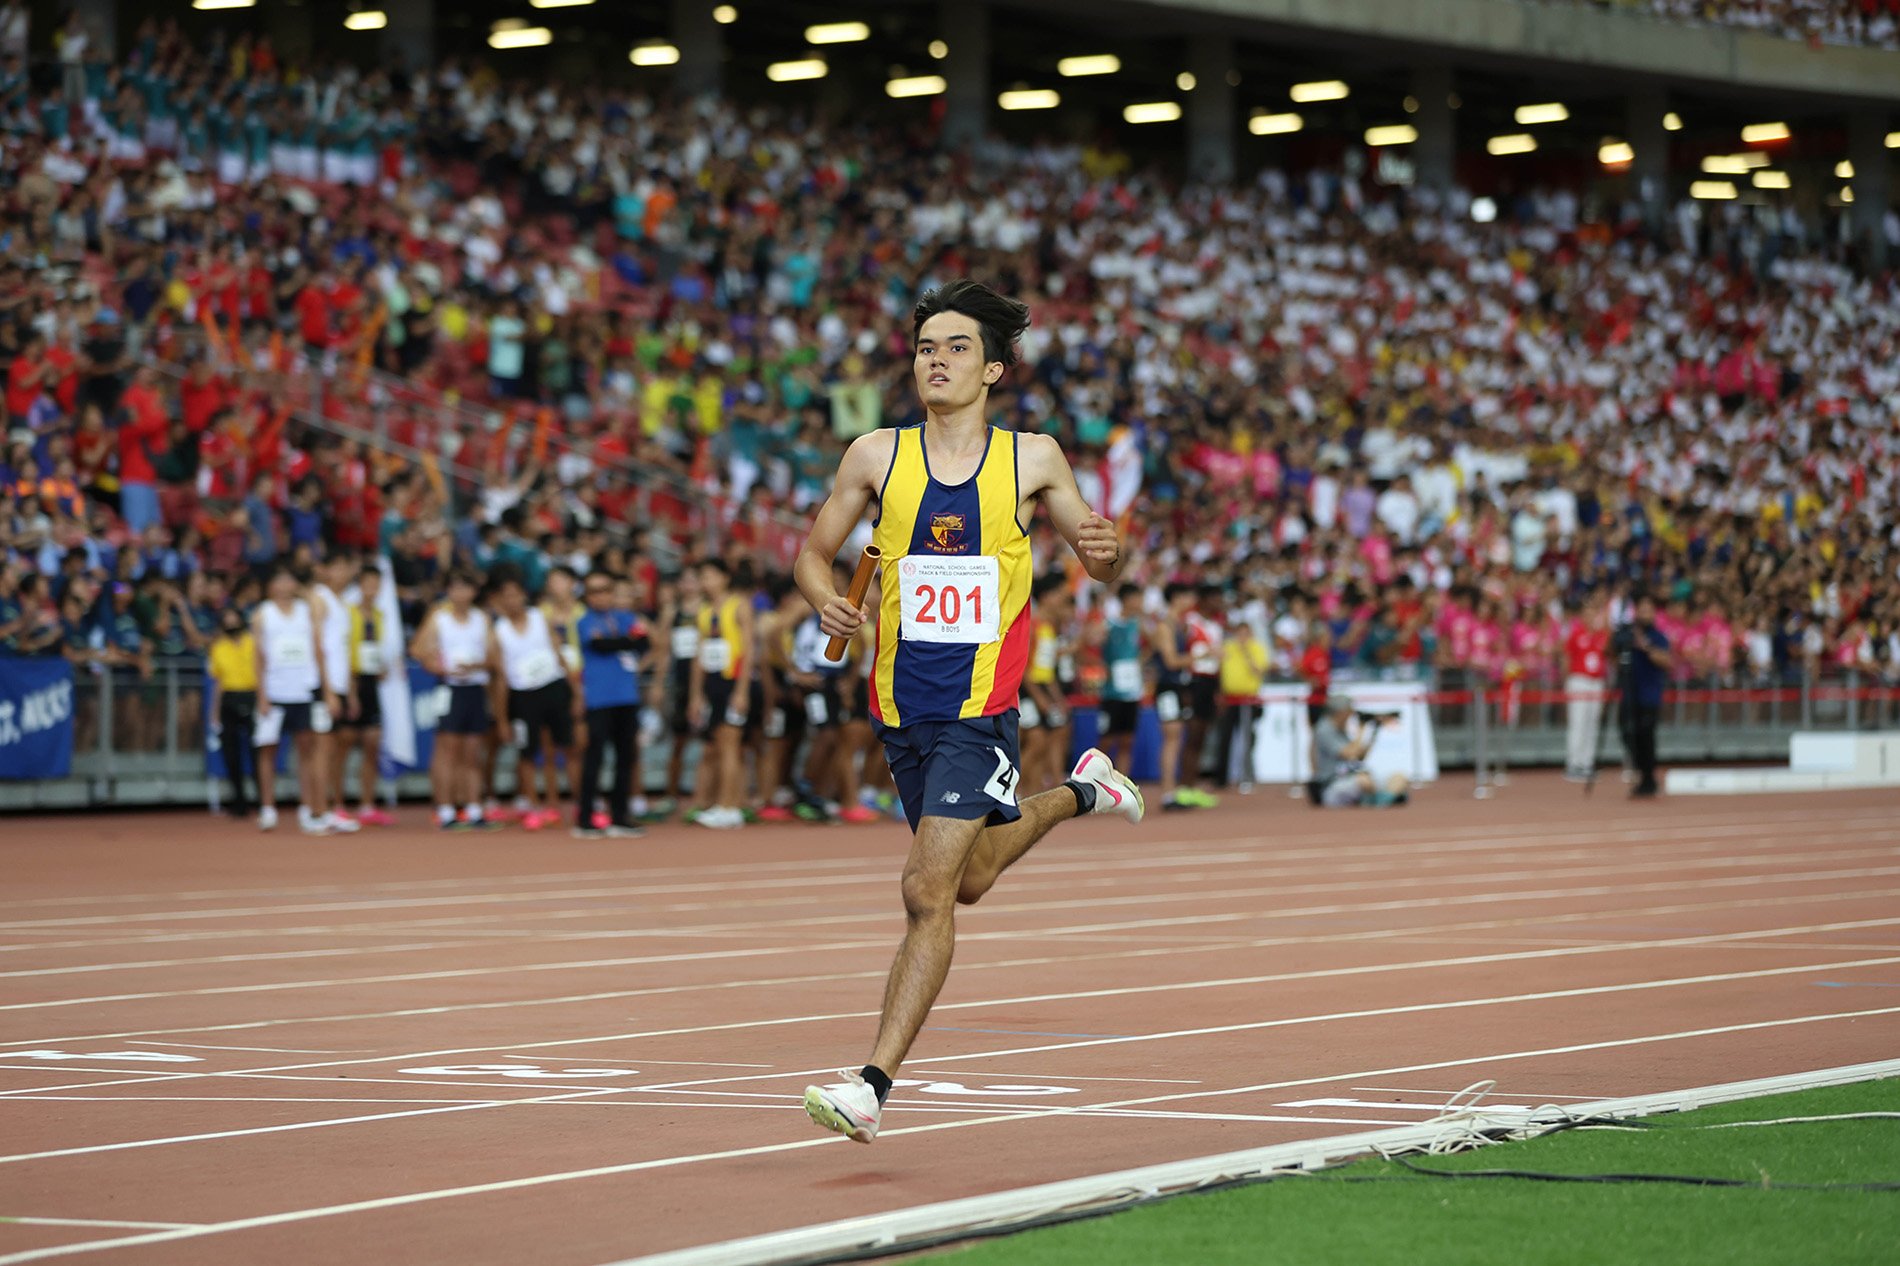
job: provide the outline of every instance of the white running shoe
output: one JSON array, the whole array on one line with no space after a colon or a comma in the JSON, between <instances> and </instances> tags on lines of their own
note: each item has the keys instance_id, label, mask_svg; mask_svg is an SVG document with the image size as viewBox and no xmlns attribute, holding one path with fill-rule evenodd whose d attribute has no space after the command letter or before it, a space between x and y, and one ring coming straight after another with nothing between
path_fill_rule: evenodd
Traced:
<instances>
[{"instance_id":1,"label":"white running shoe","mask_svg":"<svg viewBox=\"0 0 1900 1266\"><path fill-rule=\"evenodd\" d=\"M343 814L333 812L322 818L322 823L330 833L337 834L355 833L361 830L361 824L356 820Z\"/></svg>"},{"instance_id":2,"label":"white running shoe","mask_svg":"<svg viewBox=\"0 0 1900 1266\"><path fill-rule=\"evenodd\" d=\"M723 830L731 830L743 828L746 824L744 813L736 807L718 806L707 810L700 815L698 821L701 826Z\"/></svg>"},{"instance_id":3,"label":"white running shoe","mask_svg":"<svg viewBox=\"0 0 1900 1266\"><path fill-rule=\"evenodd\" d=\"M260 808L257 821L260 831L268 832L274 830L278 824L278 811L275 806L265 805Z\"/></svg>"},{"instance_id":4,"label":"white running shoe","mask_svg":"<svg viewBox=\"0 0 1900 1266\"><path fill-rule=\"evenodd\" d=\"M812 1121L822 1127L861 1143L870 1143L878 1132L882 1108L875 1091L857 1072L842 1069L839 1075L845 1080L836 1084L808 1086L804 1094L804 1106Z\"/></svg>"},{"instance_id":5,"label":"white running shoe","mask_svg":"<svg viewBox=\"0 0 1900 1266\"><path fill-rule=\"evenodd\" d=\"M306 835L319 836L327 836L334 833L327 819L307 816L300 816L299 821L300 830Z\"/></svg>"},{"instance_id":6,"label":"white running shoe","mask_svg":"<svg viewBox=\"0 0 1900 1266\"><path fill-rule=\"evenodd\" d=\"M1115 769L1108 757L1098 747L1086 750L1074 767L1070 776L1072 780L1092 785L1097 791L1093 813L1118 813L1132 823L1139 823L1145 814L1145 804L1141 791L1133 781Z\"/></svg>"}]
</instances>

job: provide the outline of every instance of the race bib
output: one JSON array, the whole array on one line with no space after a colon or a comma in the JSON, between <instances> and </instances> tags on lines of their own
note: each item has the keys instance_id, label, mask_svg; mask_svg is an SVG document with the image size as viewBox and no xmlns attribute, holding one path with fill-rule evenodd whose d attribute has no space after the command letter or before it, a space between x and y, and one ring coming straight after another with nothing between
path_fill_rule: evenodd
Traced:
<instances>
[{"instance_id":1,"label":"race bib","mask_svg":"<svg viewBox=\"0 0 1900 1266\"><path fill-rule=\"evenodd\" d=\"M723 638L709 638L698 646L698 660L700 668L705 672L717 674L726 672L731 662L731 645Z\"/></svg>"},{"instance_id":2,"label":"race bib","mask_svg":"<svg viewBox=\"0 0 1900 1266\"><path fill-rule=\"evenodd\" d=\"M285 714L283 706L276 706L266 715L261 715L257 720L253 735L253 745L259 748L274 746L280 741Z\"/></svg>"},{"instance_id":3,"label":"race bib","mask_svg":"<svg viewBox=\"0 0 1900 1266\"><path fill-rule=\"evenodd\" d=\"M908 555L899 563L901 635L905 640L957 644L985 644L999 640L1000 566L995 556L936 557Z\"/></svg>"},{"instance_id":4,"label":"race bib","mask_svg":"<svg viewBox=\"0 0 1900 1266\"><path fill-rule=\"evenodd\" d=\"M1181 719L1181 709L1178 695L1173 691L1159 693L1156 697L1155 704L1158 719L1166 724Z\"/></svg>"},{"instance_id":5,"label":"race bib","mask_svg":"<svg viewBox=\"0 0 1900 1266\"><path fill-rule=\"evenodd\" d=\"M381 645L375 642L365 641L358 646L358 674L370 676L381 676L385 668Z\"/></svg>"},{"instance_id":6,"label":"race bib","mask_svg":"<svg viewBox=\"0 0 1900 1266\"><path fill-rule=\"evenodd\" d=\"M671 634L671 651L674 659L691 660L697 654L699 647L699 633L697 628L690 625L674 627Z\"/></svg>"},{"instance_id":7,"label":"race bib","mask_svg":"<svg viewBox=\"0 0 1900 1266\"><path fill-rule=\"evenodd\" d=\"M549 682L562 675L555 655L551 648L537 648L524 656L522 667L523 679L539 682Z\"/></svg>"},{"instance_id":8,"label":"race bib","mask_svg":"<svg viewBox=\"0 0 1900 1266\"><path fill-rule=\"evenodd\" d=\"M822 693L814 692L805 696L805 709L808 721L812 726L819 727L825 726L829 720L829 712L826 698Z\"/></svg>"},{"instance_id":9,"label":"race bib","mask_svg":"<svg viewBox=\"0 0 1900 1266\"><path fill-rule=\"evenodd\" d=\"M1033 700L1025 696L1019 701L1019 724L1026 728L1035 728L1041 724L1041 715Z\"/></svg>"},{"instance_id":10,"label":"race bib","mask_svg":"<svg viewBox=\"0 0 1900 1266\"><path fill-rule=\"evenodd\" d=\"M290 636L280 636L274 640L270 650L270 661L278 667L306 667L313 663L313 648L307 640Z\"/></svg>"},{"instance_id":11,"label":"race bib","mask_svg":"<svg viewBox=\"0 0 1900 1266\"><path fill-rule=\"evenodd\" d=\"M1116 695L1125 698L1135 698L1140 695L1142 687L1142 670L1138 660L1116 660L1110 666L1110 678L1111 686Z\"/></svg>"},{"instance_id":12,"label":"race bib","mask_svg":"<svg viewBox=\"0 0 1900 1266\"><path fill-rule=\"evenodd\" d=\"M1039 639L1034 656L1034 666L1040 671L1053 673L1057 667L1058 647L1055 638Z\"/></svg>"}]
</instances>

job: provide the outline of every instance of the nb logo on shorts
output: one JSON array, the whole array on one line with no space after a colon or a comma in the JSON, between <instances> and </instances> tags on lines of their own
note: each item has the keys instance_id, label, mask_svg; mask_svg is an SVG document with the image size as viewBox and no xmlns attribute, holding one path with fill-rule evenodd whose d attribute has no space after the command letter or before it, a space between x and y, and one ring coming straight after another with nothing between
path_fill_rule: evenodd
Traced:
<instances>
[{"instance_id":1,"label":"nb logo on shorts","mask_svg":"<svg viewBox=\"0 0 1900 1266\"><path fill-rule=\"evenodd\" d=\"M947 791L941 797L941 802L948 804L957 804L960 800L960 793L955 791Z\"/></svg>"}]
</instances>

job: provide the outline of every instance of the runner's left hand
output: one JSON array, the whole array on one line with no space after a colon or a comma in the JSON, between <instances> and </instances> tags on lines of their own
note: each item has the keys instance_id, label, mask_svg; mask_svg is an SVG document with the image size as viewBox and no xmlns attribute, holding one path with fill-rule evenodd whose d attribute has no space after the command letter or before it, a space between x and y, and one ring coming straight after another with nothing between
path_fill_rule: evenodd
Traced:
<instances>
[{"instance_id":1,"label":"runner's left hand","mask_svg":"<svg viewBox=\"0 0 1900 1266\"><path fill-rule=\"evenodd\" d=\"M1098 514L1091 513L1082 520L1078 530L1077 544L1082 555L1091 561L1107 564L1119 560L1121 548L1113 523Z\"/></svg>"}]
</instances>

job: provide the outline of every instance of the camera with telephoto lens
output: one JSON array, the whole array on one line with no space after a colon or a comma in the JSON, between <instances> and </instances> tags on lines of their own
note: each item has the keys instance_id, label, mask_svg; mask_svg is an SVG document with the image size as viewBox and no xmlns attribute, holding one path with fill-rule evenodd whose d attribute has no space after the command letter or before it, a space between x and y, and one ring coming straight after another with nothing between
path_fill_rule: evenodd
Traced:
<instances>
[{"instance_id":1,"label":"camera with telephoto lens","mask_svg":"<svg viewBox=\"0 0 1900 1266\"><path fill-rule=\"evenodd\" d=\"M1400 718L1400 713L1396 711L1382 712L1356 711L1354 715L1362 724L1379 725L1397 722Z\"/></svg>"}]
</instances>

